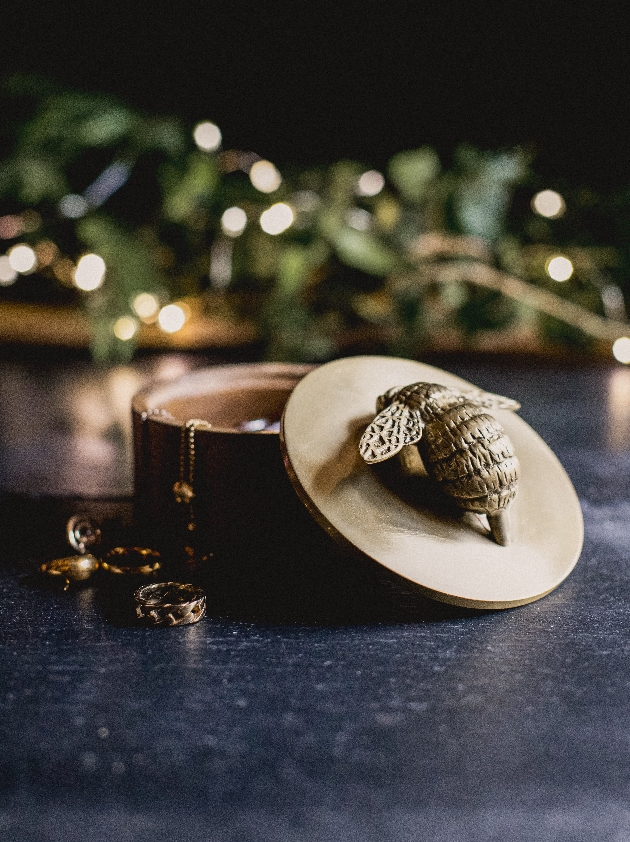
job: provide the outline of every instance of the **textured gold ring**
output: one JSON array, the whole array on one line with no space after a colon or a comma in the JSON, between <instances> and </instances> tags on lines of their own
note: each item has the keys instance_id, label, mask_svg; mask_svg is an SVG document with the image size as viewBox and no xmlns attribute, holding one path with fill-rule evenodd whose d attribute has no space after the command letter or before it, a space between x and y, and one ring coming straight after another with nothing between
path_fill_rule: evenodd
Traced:
<instances>
[{"instance_id":1,"label":"textured gold ring","mask_svg":"<svg viewBox=\"0 0 630 842\"><path fill-rule=\"evenodd\" d=\"M148 584L141 587L134 594L137 616L157 626L170 626L190 624L197 622L205 615L206 596L203 590L191 584L184 584L172 582Z\"/></svg>"},{"instance_id":2,"label":"textured gold ring","mask_svg":"<svg viewBox=\"0 0 630 842\"><path fill-rule=\"evenodd\" d=\"M95 571L99 568L100 563L98 559L91 554L84 554L55 559L41 564L40 571L45 574L51 576L63 576L68 580L73 582L84 581L90 578Z\"/></svg>"},{"instance_id":3,"label":"textured gold ring","mask_svg":"<svg viewBox=\"0 0 630 842\"><path fill-rule=\"evenodd\" d=\"M159 552L150 548L117 546L113 548L104 555L101 564L102 569L110 574L126 576L150 576L156 573L161 567L161 557Z\"/></svg>"}]
</instances>

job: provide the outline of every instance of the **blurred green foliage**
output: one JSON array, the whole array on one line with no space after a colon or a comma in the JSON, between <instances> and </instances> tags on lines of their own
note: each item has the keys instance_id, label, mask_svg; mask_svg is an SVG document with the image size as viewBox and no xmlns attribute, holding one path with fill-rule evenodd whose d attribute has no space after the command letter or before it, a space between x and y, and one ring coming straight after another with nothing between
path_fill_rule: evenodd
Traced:
<instances>
[{"instance_id":1,"label":"blurred green foliage","mask_svg":"<svg viewBox=\"0 0 630 842\"><path fill-rule=\"evenodd\" d=\"M3 88L4 112L19 115L5 126L5 155L0 165L0 214L35 216L40 221L5 239L6 250L16 243L53 242L61 255L75 261L86 251L100 254L108 267L104 285L94 292L64 291L91 314L94 354L102 360L129 357L134 343L116 338L111 327L121 315L133 315L133 299L139 292L150 292L163 304L186 295L201 296L210 317L216 307L256 321L269 358L321 360L362 347L412 355L455 339L472 346L480 337L525 327L543 340L576 344L575 329L561 330L551 317L537 317L533 306L471 283L469 268L474 263L502 270L607 317L624 319L630 259L630 189L611 197L597 197L582 189L541 183L527 153L521 149L485 151L462 145L448 162L427 146L395 154L386 167L381 190L360 190L359 181L369 167L350 160L308 170L286 167L279 187L268 195L255 188L247 174L258 155L237 150L204 151L195 145L191 127L176 119L143 114L103 95L59 90L43 80L12 78ZM549 186L562 190L568 212L556 220L535 214L529 203L536 191ZM291 206L294 223L277 235L265 233L258 224L262 213L278 201ZM562 285L548 278L545 259L555 253L574 253L575 273ZM224 211L237 206L248 218L243 232L226 231L221 222ZM42 295L59 283L52 264L38 269ZM0 296L19 295L18 283L0 289ZM453 269L446 285L437 276L446 263Z\"/></svg>"}]
</instances>

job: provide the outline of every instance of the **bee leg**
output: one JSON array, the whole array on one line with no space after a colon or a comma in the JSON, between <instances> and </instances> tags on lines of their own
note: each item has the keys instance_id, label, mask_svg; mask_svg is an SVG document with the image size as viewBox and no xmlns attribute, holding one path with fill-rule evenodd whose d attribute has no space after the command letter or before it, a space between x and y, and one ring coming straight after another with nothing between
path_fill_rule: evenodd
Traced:
<instances>
[{"instance_id":1,"label":"bee leg","mask_svg":"<svg viewBox=\"0 0 630 842\"><path fill-rule=\"evenodd\" d=\"M492 536L498 545L505 546L511 543L511 534L509 514L507 510L501 510L487 516Z\"/></svg>"},{"instance_id":2,"label":"bee leg","mask_svg":"<svg viewBox=\"0 0 630 842\"><path fill-rule=\"evenodd\" d=\"M418 449L415 445L405 445L398 455L399 462L405 474L411 476L426 476L428 475Z\"/></svg>"}]
</instances>

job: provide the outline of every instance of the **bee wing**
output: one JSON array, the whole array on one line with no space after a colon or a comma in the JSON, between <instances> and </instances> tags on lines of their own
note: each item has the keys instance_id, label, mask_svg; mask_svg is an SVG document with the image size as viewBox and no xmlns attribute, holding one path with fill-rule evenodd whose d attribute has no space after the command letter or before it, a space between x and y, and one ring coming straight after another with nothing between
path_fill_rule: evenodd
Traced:
<instances>
[{"instance_id":1,"label":"bee wing","mask_svg":"<svg viewBox=\"0 0 630 842\"><path fill-rule=\"evenodd\" d=\"M405 445L414 444L421 439L424 424L417 410L411 410L406 404L394 402L378 414L374 420L366 429L360 441L359 450L364 460L369 463L375 463L387 460L400 451Z\"/></svg>"},{"instance_id":2,"label":"bee wing","mask_svg":"<svg viewBox=\"0 0 630 842\"><path fill-rule=\"evenodd\" d=\"M506 409L516 411L521 407L520 403L512 399L496 394L490 393L479 389L461 390L462 395L472 402L489 409Z\"/></svg>"}]
</instances>

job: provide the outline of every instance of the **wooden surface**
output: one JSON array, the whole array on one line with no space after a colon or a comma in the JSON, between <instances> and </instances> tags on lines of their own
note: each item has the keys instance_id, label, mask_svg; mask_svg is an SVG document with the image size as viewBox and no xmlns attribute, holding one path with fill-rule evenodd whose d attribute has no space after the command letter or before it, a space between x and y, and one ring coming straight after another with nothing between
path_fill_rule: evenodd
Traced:
<instances>
[{"instance_id":1,"label":"wooden surface","mask_svg":"<svg viewBox=\"0 0 630 842\"><path fill-rule=\"evenodd\" d=\"M630 714L627 697L630 680L630 371L619 368L536 368L499 362L440 360L440 365L486 389L514 397L522 403L521 415L561 459L578 492L585 520L585 549L572 575L550 595L533 604L501 612L479 612L434 603L380 567L295 551L289 560L257 557L225 560L208 574L209 618L182 629L143 629L129 624L127 594L98 586L66 594L37 588L27 576L28 563L60 542L66 513L78 504L69 497L98 494L107 499L80 505L99 509L118 530L128 528L129 503L111 498L131 492L129 391L153 375L204 363L203 359L146 358L130 369L97 372L87 362L41 356L0 360L0 462L2 483L0 581L0 838L9 842L143 842L195 838L218 842L330 842L453 842L619 842L629 836Z\"/></svg>"}]
</instances>

